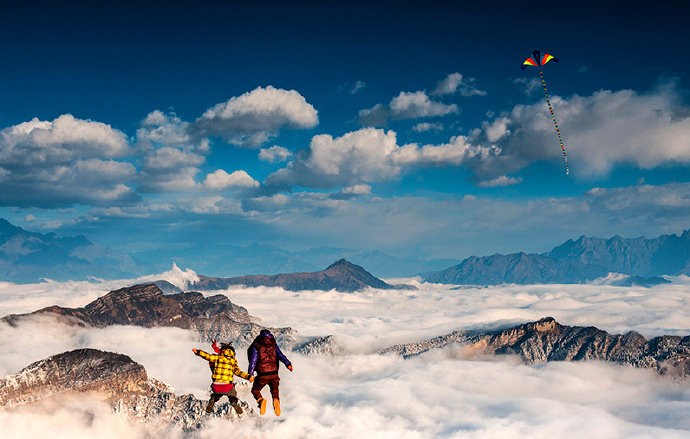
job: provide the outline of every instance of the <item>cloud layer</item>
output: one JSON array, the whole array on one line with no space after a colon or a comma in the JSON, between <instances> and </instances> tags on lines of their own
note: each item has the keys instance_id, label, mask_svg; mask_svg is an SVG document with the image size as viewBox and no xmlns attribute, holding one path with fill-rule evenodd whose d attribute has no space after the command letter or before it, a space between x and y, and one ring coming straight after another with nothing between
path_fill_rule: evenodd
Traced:
<instances>
[{"instance_id":1,"label":"cloud layer","mask_svg":"<svg viewBox=\"0 0 690 439\"><path fill-rule=\"evenodd\" d=\"M253 415L232 426L235 435L251 438L284 437L384 437L431 438L552 437L555 433L564 438L587 436L614 438L643 437L684 438L690 429L686 414L690 406L689 390L659 377L652 371L596 362L554 363L528 367L510 358L466 360L454 346L407 360L394 356L381 356L369 353L379 347L441 334L456 329L497 325L551 315L566 324L595 325L616 333L633 328L648 336L660 333L689 334L688 279L679 278L671 285L650 289L587 285L516 286L451 289L446 286L420 284L421 291L370 291L356 294L313 292L288 293L278 288L239 288L225 291L229 298L263 319L262 324L294 327L302 335L335 334L338 341L360 353L338 358L287 354L295 366L294 373L281 370L281 397L283 417ZM114 327L99 329L59 326L47 318L38 318L14 328L0 323L0 372L3 376L45 356L72 348L89 347L125 353L146 367L150 375L171 384L178 393L190 393L206 399L209 373L206 363L191 355L191 347L207 347L194 341L191 333L177 328ZM57 437L88 435L98 426L110 437L147 437L145 428L121 421L87 399L78 404L37 412L16 411L0 413L1 420L24 437L43 437L47 427ZM55 303L76 305L74 297L80 297L83 305L90 301L93 289L103 295L113 284L63 283L47 288L40 284L28 286L10 303L0 300L2 309L20 311L38 295ZM228 425L211 419L198 433L198 437L214 437L227 430ZM252 402L247 385L239 385L239 397ZM175 283L191 275L177 270L169 273ZM246 369L246 353L238 349L239 365ZM6 283L1 296L17 287Z\"/></svg>"}]
</instances>

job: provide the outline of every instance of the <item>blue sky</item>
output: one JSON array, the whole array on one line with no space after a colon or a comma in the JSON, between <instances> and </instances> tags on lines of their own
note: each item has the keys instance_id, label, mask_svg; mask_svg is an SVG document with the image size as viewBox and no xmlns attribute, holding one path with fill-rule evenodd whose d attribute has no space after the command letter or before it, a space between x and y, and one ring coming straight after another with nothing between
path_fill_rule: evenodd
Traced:
<instances>
[{"instance_id":1,"label":"blue sky","mask_svg":"<svg viewBox=\"0 0 690 439\"><path fill-rule=\"evenodd\" d=\"M81 235L124 252L156 249L173 257L193 245L212 242L242 245L258 242L294 251L321 246L384 251L401 257L419 250L436 257L458 257L519 251L543 251L578 235L638 237L680 232L690 225L690 124L687 7L680 2L579 2L575 7L549 2L527 6L508 2L390 2L337 4L328 2L169 2L112 3L7 5L0 19L3 60L0 80L0 215L27 230ZM571 173L565 176L561 153L536 72L518 68L535 47L561 59L545 66L544 72L568 154Z\"/></svg>"}]
</instances>

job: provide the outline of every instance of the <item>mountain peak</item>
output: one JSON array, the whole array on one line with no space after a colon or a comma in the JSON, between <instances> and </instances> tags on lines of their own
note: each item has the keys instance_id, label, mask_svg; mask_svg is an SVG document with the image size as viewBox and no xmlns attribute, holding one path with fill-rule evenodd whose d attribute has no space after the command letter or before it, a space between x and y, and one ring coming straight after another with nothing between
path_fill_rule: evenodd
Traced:
<instances>
[{"instance_id":1,"label":"mountain peak","mask_svg":"<svg viewBox=\"0 0 690 439\"><path fill-rule=\"evenodd\" d=\"M325 269L328 270L334 268L342 267L345 268L351 268L349 269L355 268L359 269L364 270L363 268L350 262L343 258L341 258L330 265Z\"/></svg>"}]
</instances>

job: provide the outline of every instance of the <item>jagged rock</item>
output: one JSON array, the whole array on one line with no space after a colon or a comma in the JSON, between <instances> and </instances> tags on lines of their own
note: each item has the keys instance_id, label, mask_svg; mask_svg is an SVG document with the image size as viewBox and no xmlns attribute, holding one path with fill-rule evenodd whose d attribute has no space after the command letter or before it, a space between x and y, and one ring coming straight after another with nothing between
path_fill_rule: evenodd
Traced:
<instances>
[{"instance_id":1,"label":"jagged rock","mask_svg":"<svg viewBox=\"0 0 690 439\"><path fill-rule=\"evenodd\" d=\"M199 292L190 292L166 295L154 284L143 284L112 291L81 308L48 307L29 314L13 315L6 316L2 320L14 326L29 316L38 314L53 315L63 323L71 325L103 327L111 325L127 325L149 327L175 327L194 330L199 335L199 341L206 342L218 336L219 340L232 343L239 347L247 346L264 327L255 323L245 308L234 304L224 295L205 297ZM294 331L290 328L269 328L281 343L290 344L294 342Z\"/></svg>"},{"instance_id":2,"label":"jagged rock","mask_svg":"<svg viewBox=\"0 0 690 439\"><path fill-rule=\"evenodd\" d=\"M350 352L339 344L333 335L330 335L322 337L316 337L297 345L293 347L293 351L306 355L321 355L340 356L349 354Z\"/></svg>"},{"instance_id":3,"label":"jagged rock","mask_svg":"<svg viewBox=\"0 0 690 439\"><path fill-rule=\"evenodd\" d=\"M328 266L325 270L309 273L300 273L269 275L255 275L226 278L199 276L200 280L190 287L201 290L222 290L234 285L243 285L252 287L263 286L281 287L290 291L313 290L352 292L363 290L367 288L388 289L417 289L413 286L407 285L391 285L375 277L361 267L342 259Z\"/></svg>"},{"instance_id":4,"label":"jagged rock","mask_svg":"<svg viewBox=\"0 0 690 439\"><path fill-rule=\"evenodd\" d=\"M165 294L176 294L181 293L184 291L179 288L173 284L165 280L159 280L152 282Z\"/></svg>"},{"instance_id":5,"label":"jagged rock","mask_svg":"<svg viewBox=\"0 0 690 439\"><path fill-rule=\"evenodd\" d=\"M438 337L418 342L393 346L383 349L380 353L394 353L407 357L417 355L432 349L441 348L457 342L463 346L463 354L467 356L512 354L518 356L528 363L540 363L548 361L565 361L602 360L646 368L654 368L658 373L681 377L690 374L690 336L661 336L648 340L634 330L623 335L617 334L613 335L594 327L566 326L560 324L551 317L501 330L487 331L458 331Z\"/></svg>"},{"instance_id":6,"label":"jagged rock","mask_svg":"<svg viewBox=\"0 0 690 439\"><path fill-rule=\"evenodd\" d=\"M16 374L0 379L0 406L6 408L39 403L48 400L74 396L83 397L87 394L105 402L116 412L126 417L158 428L176 424L186 430L191 430L200 427L204 419L209 416L205 411L206 402L197 399L191 395L175 395L171 388L162 382L148 376L144 367L125 355L91 349L79 349L52 356L31 364ZM224 419L233 420L239 418L230 405L226 402L216 405L214 413ZM242 405L246 414L253 411L245 401Z\"/></svg>"}]
</instances>

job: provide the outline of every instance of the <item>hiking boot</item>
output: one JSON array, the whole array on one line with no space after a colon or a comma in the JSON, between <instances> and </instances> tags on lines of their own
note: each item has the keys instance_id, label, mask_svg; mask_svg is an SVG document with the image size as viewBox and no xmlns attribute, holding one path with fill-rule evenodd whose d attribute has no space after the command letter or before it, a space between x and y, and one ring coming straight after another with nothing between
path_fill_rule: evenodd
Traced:
<instances>
[{"instance_id":1,"label":"hiking boot","mask_svg":"<svg viewBox=\"0 0 690 439\"><path fill-rule=\"evenodd\" d=\"M262 398L257 401L260 410L260 414L263 415L264 415L266 411L267 401L266 399Z\"/></svg>"},{"instance_id":2,"label":"hiking boot","mask_svg":"<svg viewBox=\"0 0 690 439\"><path fill-rule=\"evenodd\" d=\"M235 410L238 415L241 415L243 412L243 410L241 406L237 403L232 403L232 406Z\"/></svg>"},{"instance_id":3,"label":"hiking boot","mask_svg":"<svg viewBox=\"0 0 690 439\"><path fill-rule=\"evenodd\" d=\"M206 412L210 414L211 413L213 412L213 409L215 402L212 398L208 403L206 407Z\"/></svg>"},{"instance_id":4,"label":"hiking boot","mask_svg":"<svg viewBox=\"0 0 690 439\"><path fill-rule=\"evenodd\" d=\"M273 399L273 405L276 416L280 416L281 412L280 404L279 399Z\"/></svg>"}]
</instances>

